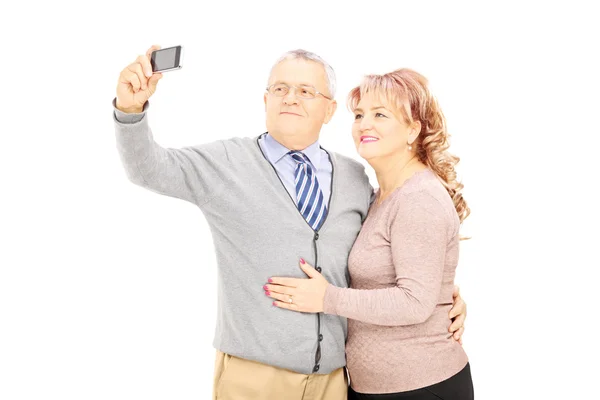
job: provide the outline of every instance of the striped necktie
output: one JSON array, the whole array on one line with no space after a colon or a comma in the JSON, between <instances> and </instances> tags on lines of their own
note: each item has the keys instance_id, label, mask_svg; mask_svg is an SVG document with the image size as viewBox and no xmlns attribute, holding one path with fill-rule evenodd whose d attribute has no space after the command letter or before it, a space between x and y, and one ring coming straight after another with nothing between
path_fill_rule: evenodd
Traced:
<instances>
[{"instance_id":1,"label":"striped necktie","mask_svg":"<svg viewBox=\"0 0 600 400\"><path fill-rule=\"evenodd\" d=\"M295 170L295 180L297 199L297 205L298 209L313 230L318 230L325 218L327 213L326 204L315 173L307 157L304 153L297 151L288 152L297 163Z\"/></svg>"}]
</instances>

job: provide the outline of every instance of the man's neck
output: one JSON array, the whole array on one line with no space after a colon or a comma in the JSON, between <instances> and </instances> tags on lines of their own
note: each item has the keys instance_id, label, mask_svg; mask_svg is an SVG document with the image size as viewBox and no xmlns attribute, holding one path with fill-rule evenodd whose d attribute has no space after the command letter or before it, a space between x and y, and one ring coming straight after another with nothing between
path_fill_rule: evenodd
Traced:
<instances>
[{"instance_id":1,"label":"man's neck","mask_svg":"<svg viewBox=\"0 0 600 400\"><path fill-rule=\"evenodd\" d=\"M285 147L290 150L294 150L301 151L305 149L313 144L318 141L319 138L318 135L313 135L309 136L305 135L280 135L269 133L272 138Z\"/></svg>"}]
</instances>

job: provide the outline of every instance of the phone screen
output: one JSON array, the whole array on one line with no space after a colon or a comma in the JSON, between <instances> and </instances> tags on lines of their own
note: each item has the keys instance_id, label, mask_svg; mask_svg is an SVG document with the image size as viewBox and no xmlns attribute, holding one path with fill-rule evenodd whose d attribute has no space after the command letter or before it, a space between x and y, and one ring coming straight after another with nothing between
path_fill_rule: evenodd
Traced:
<instances>
[{"instance_id":1,"label":"phone screen","mask_svg":"<svg viewBox=\"0 0 600 400\"><path fill-rule=\"evenodd\" d=\"M154 72L163 70L172 69L178 67L179 61L180 46L158 50L154 52L151 58L151 63Z\"/></svg>"}]
</instances>

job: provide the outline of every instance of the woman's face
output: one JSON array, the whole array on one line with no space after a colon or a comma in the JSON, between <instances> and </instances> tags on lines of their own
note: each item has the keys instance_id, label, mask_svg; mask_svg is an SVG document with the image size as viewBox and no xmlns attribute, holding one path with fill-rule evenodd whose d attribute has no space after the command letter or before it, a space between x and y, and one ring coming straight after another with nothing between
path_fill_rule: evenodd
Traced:
<instances>
[{"instance_id":1,"label":"woman's face","mask_svg":"<svg viewBox=\"0 0 600 400\"><path fill-rule=\"evenodd\" d=\"M412 131L407 124L394 113L384 104L375 97L367 93L360 101L354 111L355 118L352 129L353 139L359 155L367 161L374 158L383 157L395 154L404 154L407 150L409 138Z\"/></svg>"}]
</instances>

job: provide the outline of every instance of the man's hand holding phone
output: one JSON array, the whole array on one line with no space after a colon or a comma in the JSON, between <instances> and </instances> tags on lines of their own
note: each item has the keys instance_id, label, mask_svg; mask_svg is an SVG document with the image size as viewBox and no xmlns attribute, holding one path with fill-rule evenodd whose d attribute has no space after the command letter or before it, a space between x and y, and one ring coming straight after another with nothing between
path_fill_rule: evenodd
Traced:
<instances>
[{"instance_id":1,"label":"man's hand holding phone","mask_svg":"<svg viewBox=\"0 0 600 400\"><path fill-rule=\"evenodd\" d=\"M153 45L144 55L140 55L136 60L121 71L117 87L116 106L119 110L128 113L137 113L142 112L144 105L153 94L155 93L158 81L162 78L162 73L153 73L151 62L152 53L161 47L157 45Z\"/></svg>"}]
</instances>

